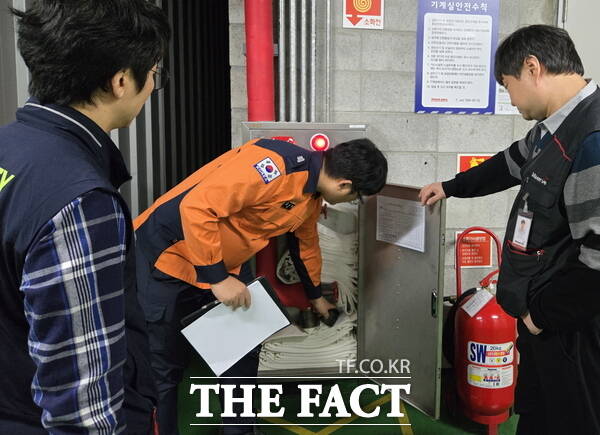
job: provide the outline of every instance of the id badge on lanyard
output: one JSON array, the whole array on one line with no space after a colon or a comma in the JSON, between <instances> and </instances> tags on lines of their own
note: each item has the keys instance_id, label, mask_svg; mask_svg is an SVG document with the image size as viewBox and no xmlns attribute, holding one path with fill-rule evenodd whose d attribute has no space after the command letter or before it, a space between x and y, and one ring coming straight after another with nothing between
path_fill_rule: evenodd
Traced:
<instances>
[{"instance_id":1,"label":"id badge on lanyard","mask_svg":"<svg viewBox=\"0 0 600 435\"><path fill-rule=\"evenodd\" d=\"M527 250L528 241L532 223L533 219L533 213L528 210L527 198L530 194L526 193L523 198L524 201L524 205L522 209L519 209L512 239L512 243L515 247L523 250Z\"/></svg>"}]
</instances>

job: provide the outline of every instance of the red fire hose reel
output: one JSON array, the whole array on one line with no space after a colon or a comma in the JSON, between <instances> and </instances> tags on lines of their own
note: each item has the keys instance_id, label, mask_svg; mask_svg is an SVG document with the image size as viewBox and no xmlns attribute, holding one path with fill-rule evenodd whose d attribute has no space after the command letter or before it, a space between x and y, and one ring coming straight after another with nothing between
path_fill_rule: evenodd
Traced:
<instances>
[{"instance_id":1,"label":"red fire hose reel","mask_svg":"<svg viewBox=\"0 0 600 435\"><path fill-rule=\"evenodd\" d=\"M278 262L278 246L277 239L275 238L270 240L268 245L256 255L256 275L265 277L271 284L278 296L282 304L287 307L295 307L301 310L305 310L311 308L311 304L307 296L301 283L289 284L282 282L277 275L276 270ZM337 283L333 282L331 283L321 283L323 295L332 302L337 302L339 297Z\"/></svg>"}]
</instances>

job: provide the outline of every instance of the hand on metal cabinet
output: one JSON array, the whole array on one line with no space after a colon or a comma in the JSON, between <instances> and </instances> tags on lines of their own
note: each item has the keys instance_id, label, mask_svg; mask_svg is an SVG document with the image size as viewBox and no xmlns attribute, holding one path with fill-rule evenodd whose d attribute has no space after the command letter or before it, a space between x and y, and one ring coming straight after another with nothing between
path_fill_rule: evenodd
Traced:
<instances>
[{"instance_id":1,"label":"hand on metal cabinet","mask_svg":"<svg viewBox=\"0 0 600 435\"><path fill-rule=\"evenodd\" d=\"M441 182L437 182L428 185L422 188L419 193L419 199L422 205L432 205L441 199L447 198Z\"/></svg>"}]
</instances>

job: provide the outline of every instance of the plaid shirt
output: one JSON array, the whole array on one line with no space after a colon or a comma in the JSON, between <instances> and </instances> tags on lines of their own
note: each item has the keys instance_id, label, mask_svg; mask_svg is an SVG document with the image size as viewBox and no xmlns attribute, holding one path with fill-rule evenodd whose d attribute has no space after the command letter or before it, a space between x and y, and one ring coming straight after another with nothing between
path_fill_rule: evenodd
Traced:
<instances>
[{"instance_id":1,"label":"plaid shirt","mask_svg":"<svg viewBox=\"0 0 600 435\"><path fill-rule=\"evenodd\" d=\"M126 358L124 318L124 269L126 246L126 220L118 201L110 193L94 190L77 198L57 213L41 230L35 243L30 247L24 264L21 288L24 298L25 315L30 327L28 340L29 352L37 367L31 386L34 402L42 408L42 424L52 434L80 433L109 434L125 431L124 415L122 408L124 395L123 368Z\"/></svg>"}]
</instances>

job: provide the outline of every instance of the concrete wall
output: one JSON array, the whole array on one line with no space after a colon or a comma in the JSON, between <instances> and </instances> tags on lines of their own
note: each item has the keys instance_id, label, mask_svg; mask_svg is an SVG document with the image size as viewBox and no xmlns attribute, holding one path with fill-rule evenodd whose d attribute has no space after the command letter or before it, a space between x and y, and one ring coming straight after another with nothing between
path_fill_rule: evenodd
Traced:
<instances>
[{"instance_id":1,"label":"concrete wall","mask_svg":"<svg viewBox=\"0 0 600 435\"><path fill-rule=\"evenodd\" d=\"M415 81L417 11L419 3L415 0L386 0L385 5L385 27L384 31L343 29L341 16L342 0L332 0L332 109L331 118L332 122L369 123L369 136L388 156L390 167L389 182L417 186L454 177L457 153L494 153L500 151L525 134L531 125L518 116L436 115L413 113ZM449 199L447 206L447 216L445 278L445 295L454 294L454 232L470 226L486 226L503 238L505 224L516 190L512 190L477 199ZM233 142L239 141L239 121L246 119L245 66L242 48L244 40L243 25L243 0L230 0L230 18ZM522 25L538 23L556 24L557 0L500 0L500 40ZM468 269L463 272L463 288L472 286L492 269Z\"/></svg>"},{"instance_id":2,"label":"concrete wall","mask_svg":"<svg viewBox=\"0 0 600 435\"><path fill-rule=\"evenodd\" d=\"M246 66L244 52L245 37L244 20L244 0L229 0L230 40L231 89L232 127L232 147L241 145L241 122L247 120L247 104L246 81Z\"/></svg>"}]
</instances>

